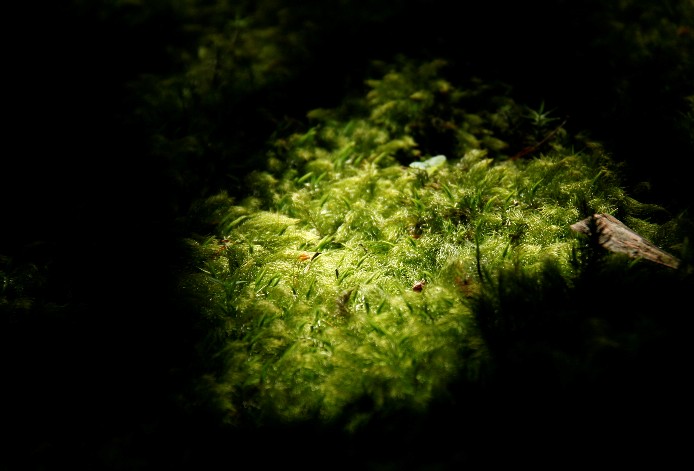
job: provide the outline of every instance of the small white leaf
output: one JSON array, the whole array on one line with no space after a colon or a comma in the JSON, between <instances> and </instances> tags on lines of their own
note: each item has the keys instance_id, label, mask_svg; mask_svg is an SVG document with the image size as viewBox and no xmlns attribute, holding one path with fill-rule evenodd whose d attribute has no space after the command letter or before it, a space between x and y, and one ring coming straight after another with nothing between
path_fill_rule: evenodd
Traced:
<instances>
[{"instance_id":1,"label":"small white leaf","mask_svg":"<svg viewBox=\"0 0 694 471\"><path fill-rule=\"evenodd\" d=\"M447 159L444 155L438 155L421 162L418 161L410 163L409 167L427 171L429 175L445 163Z\"/></svg>"}]
</instances>

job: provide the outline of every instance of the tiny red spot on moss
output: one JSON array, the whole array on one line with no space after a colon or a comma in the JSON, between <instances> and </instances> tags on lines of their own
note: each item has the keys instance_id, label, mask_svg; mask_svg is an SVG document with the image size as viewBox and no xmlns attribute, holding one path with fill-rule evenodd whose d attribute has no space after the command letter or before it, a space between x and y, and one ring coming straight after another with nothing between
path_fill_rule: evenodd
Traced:
<instances>
[{"instance_id":1,"label":"tiny red spot on moss","mask_svg":"<svg viewBox=\"0 0 694 471\"><path fill-rule=\"evenodd\" d=\"M426 284L426 280L420 280L413 284L412 290L416 292L421 292Z\"/></svg>"}]
</instances>

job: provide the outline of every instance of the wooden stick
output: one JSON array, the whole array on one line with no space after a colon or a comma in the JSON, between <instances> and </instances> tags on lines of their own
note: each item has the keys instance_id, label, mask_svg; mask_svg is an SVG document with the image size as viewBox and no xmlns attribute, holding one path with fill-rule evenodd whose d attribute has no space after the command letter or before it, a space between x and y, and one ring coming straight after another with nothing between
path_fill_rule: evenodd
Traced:
<instances>
[{"instance_id":1,"label":"wooden stick","mask_svg":"<svg viewBox=\"0 0 694 471\"><path fill-rule=\"evenodd\" d=\"M612 216L604 213L597 213L570 226L572 230L590 236L595 236L598 244L609 251L625 254L632 258L641 258L676 269L680 263L679 259L659 248Z\"/></svg>"}]
</instances>

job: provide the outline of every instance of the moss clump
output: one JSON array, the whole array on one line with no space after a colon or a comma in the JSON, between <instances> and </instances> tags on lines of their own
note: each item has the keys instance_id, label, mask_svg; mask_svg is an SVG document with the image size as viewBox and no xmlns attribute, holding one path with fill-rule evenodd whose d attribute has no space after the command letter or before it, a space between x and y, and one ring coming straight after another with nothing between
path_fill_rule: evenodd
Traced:
<instances>
[{"instance_id":1,"label":"moss clump","mask_svg":"<svg viewBox=\"0 0 694 471\"><path fill-rule=\"evenodd\" d=\"M458 86L443 79L445 65L441 60L419 65L402 59L394 65L382 64L382 78L367 81L370 90L363 99L346 102L343 108L309 112L312 126L307 132L283 136L275 142L265 169L248 175L248 198L238 201L220 194L198 207L216 226L216 236L189 241L200 254L201 270L186 279L183 287L207 292L206 329L212 333L203 347L209 362L208 391L232 422L298 421L319 418L327 421L340 417L345 409L368 397L371 407L351 416L345 426L354 427L377 411L425 408L455 377L475 381L490 359L475 316L475 298L502 273L520 273L521 279L555 280L544 284L569 288L578 271L575 254L583 242L568 227L592 212L613 213L658 243L658 225L645 221L649 213L663 210L633 201L620 187L619 170L598 146L571 136L542 110L534 112L516 103L500 89L474 80ZM522 158L511 158L528 145L533 149ZM428 159L439 155L436 166L427 166Z\"/></svg>"}]
</instances>

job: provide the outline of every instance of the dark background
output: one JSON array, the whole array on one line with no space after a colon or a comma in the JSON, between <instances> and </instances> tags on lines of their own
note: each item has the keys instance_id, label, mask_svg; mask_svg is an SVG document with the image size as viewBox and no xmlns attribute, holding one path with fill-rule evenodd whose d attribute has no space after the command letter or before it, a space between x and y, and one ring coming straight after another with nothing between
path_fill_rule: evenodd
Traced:
<instances>
[{"instance_id":1,"label":"dark background","mask_svg":"<svg viewBox=\"0 0 694 471\"><path fill-rule=\"evenodd\" d=\"M239 12L285 29L305 30L303 50L283 60L295 60L285 83L274 81L245 100L236 100L234 112L220 118L233 121L226 129L256 157L280 117L289 116L301 121L312 108L337 106L347 93L361 92L371 60L390 60L397 54L426 59L444 58L453 62L456 73L509 84L517 101L536 107L543 101L558 114L569 118L568 127L573 132L587 130L619 160L627 161L634 181L651 180L652 198L677 210L690 202L683 170L692 156L692 137L684 115L692 110L684 98L691 95L691 2L624 2L624 8L591 1L544 0L525 5L512 2L379 1L357 7L348 1L324 2L266 1L255 11L249 2L239 2ZM171 202L167 172L142 143L153 130L135 128L129 118L136 105L129 83L146 73L163 77L182 73L184 66L175 52L195 49L200 36L190 29L190 22L225 23L213 14L186 17L187 10L171 6L182 2L154 1L143 7L104 0L93 2L35 3L8 14L14 21L7 40L6 133L7 149L4 164L5 211L22 222L3 235L13 241L34 239L38 233L58 237L64 221L103 219L100 208L117 211L118 217L148 212L153 203L151 219L160 219L162 201ZM663 39L637 44L635 31L646 37L660 31ZM213 193L226 182L215 182L203 190ZM175 208L183 208L198 195L191 194ZM225 2L187 2L210 6ZM673 25L680 25L675 36L671 31Z\"/></svg>"},{"instance_id":2,"label":"dark background","mask_svg":"<svg viewBox=\"0 0 694 471\"><path fill-rule=\"evenodd\" d=\"M0 177L0 249L5 273L18 282L4 291L10 298L30 301L3 306L4 381L10 420L3 421L10 442L7 469L52 469L61 464L74 468L137 469L210 464L228 452L230 463L249 453L248 444L280 448L278 454L305 453L309 466L325 463L365 462L419 446L440 469L480 458L492 463L514 453L530 462L553 447L567 454L594 456L596 450L614 449L613 457L638 452L627 443L611 449L609 429L577 420L599 400L582 405L578 395L568 417L533 414L541 399L504 407L505 394L482 402L470 419L476 431L451 435L443 430L465 428L466 414L457 411L458 423L447 423L445 406L429 419L406 417L374 426L372 433L343 446L340 435L312 429L235 433L220 430L215 419L202 413L188 415L178 407L194 346L194 315L173 301L172 287L185 257L177 241L189 230L184 222L190 203L223 189L239 195L244 191L238 180L227 176L261 166L266 144L280 120L289 117L301 122L312 108L337 106L345 95L361 92L373 59L391 60L397 54L423 59L446 58L453 63L452 73L511 84L516 101L536 106L542 101L568 119L569 132L586 131L619 161L625 162L625 188L649 203L662 204L673 216L691 208L689 165L694 154L691 110L684 98L693 94L694 7L688 2L619 2L548 0L533 2L376 1L372 2L267 1L256 10L250 2L239 2L239 11L272 25L274 12L283 12L282 28L306 31L302 50L286 57L292 73L233 100L233 110L216 115L224 141L234 144L234 156L211 148L200 155L201 161L175 163L151 150L152 129L133 116L138 103L137 81L144 73L163 78L183 72L180 51L195 50L200 35L189 24L214 29L224 18L179 7L186 2L157 1L126 5L107 1L41 2L5 7L4 102L4 145ZM606 423L635 423L639 407L600 408L589 417L613 416ZM647 408L646 417L672 416L673 424L683 412L667 405L658 394L659 408ZM634 41L633 27L644 32L662 31L663 40L640 48ZM547 442L532 444L523 439L526 428L548 427L565 424L542 435ZM675 440L648 456L677 456ZM617 405L630 388L614 388L607 402ZM505 425L482 427L488 410L506 411L489 413ZM287 437L311 437L319 451ZM686 375L677 360L666 372ZM436 430L422 435L413 423ZM583 425L582 431L565 426L573 421ZM661 352L651 358L655 363L669 356ZM383 439L394 432L402 443ZM215 6L224 2L200 2L196 5Z\"/></svg>"}]
</instances>

